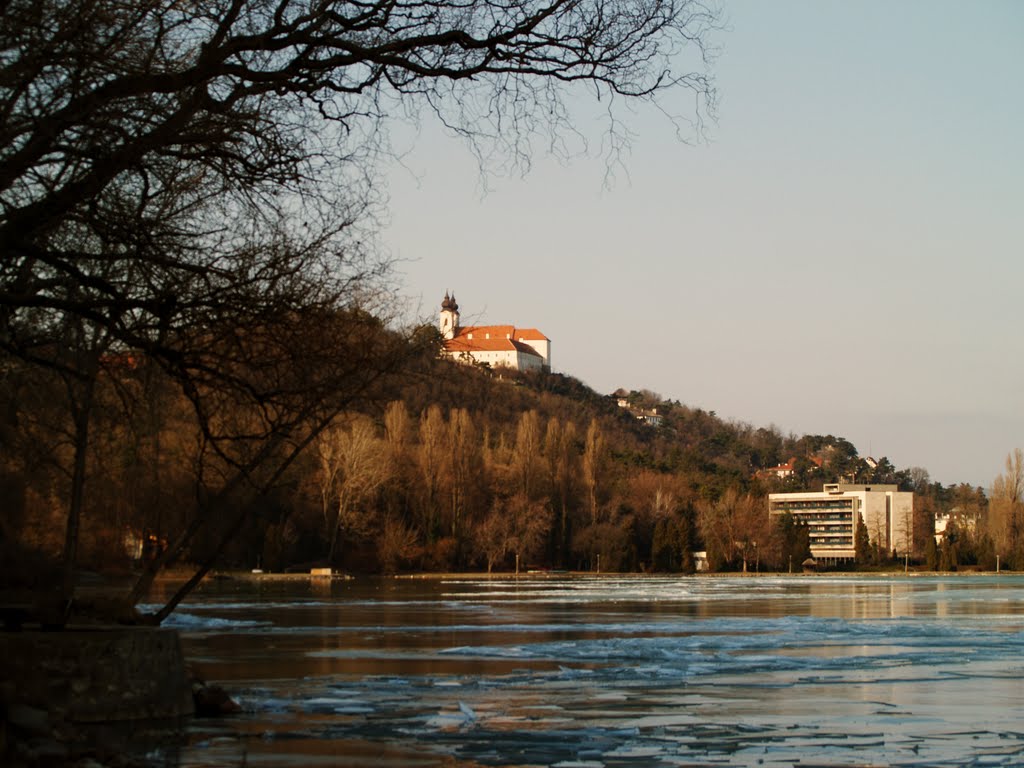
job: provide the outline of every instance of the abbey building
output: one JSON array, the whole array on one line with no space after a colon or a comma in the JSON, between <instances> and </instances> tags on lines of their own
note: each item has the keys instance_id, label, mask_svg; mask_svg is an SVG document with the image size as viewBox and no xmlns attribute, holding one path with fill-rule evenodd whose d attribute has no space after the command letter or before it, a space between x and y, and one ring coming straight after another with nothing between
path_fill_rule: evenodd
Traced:
<instances>
[{"instance_id":1,"label":"abbey building","mask_svg":"<svg viewBox=\"0 0 1024 768\"><path fill-rule=\"evenodd\" d=\"M458 361L488 365L492 367L507 367L522 371L541 370L551 370L551 342L544 334L534 328L519 328L511 325L461 326L459 308L454 296L446 293L441 305L439 320L439 328L444 341L444 353Z\"/></svg>"}]
</instances>

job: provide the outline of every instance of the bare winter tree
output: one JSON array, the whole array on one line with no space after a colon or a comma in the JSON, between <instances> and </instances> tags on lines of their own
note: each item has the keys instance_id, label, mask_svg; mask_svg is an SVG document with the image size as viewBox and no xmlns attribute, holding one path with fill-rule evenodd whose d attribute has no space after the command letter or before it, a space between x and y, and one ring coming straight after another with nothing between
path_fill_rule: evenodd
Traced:
<instances>
[{"instance_id":1,"label":"bare winter tree","mask_svg":"<svg viewBox=\"0 0 1024 768\"><path fill-rule=\"evenodd\" d=\"M551 507L555 513L557 521L557 529L554 533L556 554L560 564L566 565L570 540L570 506L579 484L579 459L576 448L576 434L575 425L571 420L562 424L555 416L549 420L545 436L544 453L547 469L548 484L550 489Z\"/></svg>"},{"instance_id":2,"label":"bare winter tree","mask_svg":"<svg viewBox=\"0 0 1024 768\"><path fill-rule=\"evenodd\" d=\"M266 319L262 324L225 331L216 344L204 341L194 353L211 373L208 378L191 376L183 383L193 390L197 429L210 456L199 466L196 480L197 514L172 538L166 551L146 568L129 595L132 602L141 599L158 570L183 553L201 531L212 544L192 578L154 615L161 621L203 577L261 499L284 475L298 458L345 411L355 408L370 398L378 400L392 393L387 380L408 361L409 349L402 338L385 332L378 321L362 312L318 312L308 309Z\"/></svg>"},{"instance_id":3,"label":"bare winter tree","mask_svg":"<svg viewBox=\"0 0 1024 768\"><path fill-rule=\"evenodd\" d=\"M541 457L542 438L539 417L536 411L532 410L522 413L517 425L515 442L512 457L512 474L517 490L524 496L532 500L538 495L542 470Z\"/></svg>"},{"instance_id":4,"label":"bare winter tree","mask_svg":"<svg viewBox=\"0 0 1024 768\"><path fill-rule=\"evenodd\" d=\"M1007 455L1005 462L1005 471L996 477L993 483L989 514L989 527L996 545L997 553L1009 558L1012 567L1019 569L1024 566L1024 450L1018 448Z\"/></svg>"},{"instance_id":5,"label":"bare winter tree","mask_svg":"<svg viewBox=\"0 0 1024 768\"><path fill-rule=\"evenodd\" d=\"M386 265L374 258L375 215L381 203L374 164L388 148L385 128L390 119L435 115L482 158L498 157L525 169L538 138L557 153L575 133L566 103L577 85L608 105L608 147L617 148L628 135L616 111L623 101L654 100L675 89L696 98L688 114L698 122L715 105L706 45L717 11L699 0L562 0L354 3L343 0L213 0L207 2L84 0L10 0L0 17L0 349L10 358L55 369L77 383L69 391L83 440L88 441L89 377L97 375L96 356L53 354L69 327L104 354L146 355L182 386L210 450L236 471L217 488L202 488L207 500L222 500L275 476L374 378L343 364L305 380L282 378L297 349L310 348L310 359L325 360L317 340L300 334L314 318L379 311ZM225 400L250 411L256 428L239 442L218 429L214 417ZM70 575L75 562L76 504L70 501L64 560ZM180 551L209 516L190 523L171 548ZM305 344L285 349L279 340L301 338ZM324 401L309 394L345 391ZM139 597L152 573L132 593ZM358 356L359 346L337 354Z\"/></svg>"},{"instance_id":6,"label":"bare winter tree","mask_svg":"<svg viewBox=\"0 0 1024 768\"><path fill-rule=\"evenodd\" d=\"M583 483L587 492L591 525L596 525L598 521L600 508L598 491L602 481L608 459L606 441L596 420L592 420L588 428L584 445L584 451L582 460L583 476Z\"/></svg>"},{"instance_id":7,"label":"bare winter tree","mask_svg":"<svg viewBox=\"0 0 1024 768\"><path fill-rule=\"evenodd\" d=\"M450 536L458 542L463 537L468 515L480 493L479 488L484 483L482 459L479 442L471 415L465 408L453 408L449 414L448 431L448 452L450 467L449 505L447 526Z\"/></svg>"},{"instance_id":8,"label":"bare winter tree","mask_svg":"<svg viewBox=\"0 0 1024 768\"><path fill-rule=\"evenodd\" d=\"M769 538L769 520L759 500L748 494L741 495L737 488L729 487L717 501L704 500L697 504L698 522L713 567L717 570L730 564L741 564L745 573L750 561L757 556L757 547L765 544Z\"/></svg>"},{"instance_id":9,"label":"bare winter tree","mask_svg":"<svg viewBox=\"0 0 1024 768\"><path fill-rule=\"evenodd\" d=\"M450 462L446 450L448 426L440 407L433 403L420 417L419 431L420 441L417 459L421 482L421 497L419 501L420 517L420 524L426 540L431 541L441 534L441 504L443 492L450 478Z\"/></svg>"},{"instance_id":10,"label":"bare winter tree","mask_svg":"<svg viewBox=\"0 0 1024 768\"><path fill-rule=\"evenodd\" d=\"M11 0L0 21L3 79L0 88L0 250L4 255L0 286L4 325L17 327L28 309L81 315L109 327L120 340L155 352L192 311L253 288L267 289L316 267L329 276L354 251L341 249L338 236L368 211L373 158L384 146L383 121L428 109L479 148L493 141L513 160L528 163L531 139L574 131L564 100L569 85L580 84L613 105L623 98L653 100L672 87L685 89L697 96L697 118L713 105L714 91L707 73L706 38L718 19L713 8L691 0L532 0L508 3L479 0L457 4L372 2L358 4L336 0L214 0L209 3ZM697 54L697 71L678 71L686 52Z\"/></svg>"},{"instance_id":11,"label":"bare winter tree","mask_svg":"<svg viewBox=\"0 0 1024 768\"><path fill-rule=\"evenodd\" d=\"M378 527L375 510L366 504L388 479L388 464L382 441L377 435L375 426L368 417L356 415L345 424L334 423L317 437L316 446L320 469L319 482L325 525L325 537L328 544L327 561L333 565L341 548L343 536L365 537Z\"/></svg>"}]
</instances>

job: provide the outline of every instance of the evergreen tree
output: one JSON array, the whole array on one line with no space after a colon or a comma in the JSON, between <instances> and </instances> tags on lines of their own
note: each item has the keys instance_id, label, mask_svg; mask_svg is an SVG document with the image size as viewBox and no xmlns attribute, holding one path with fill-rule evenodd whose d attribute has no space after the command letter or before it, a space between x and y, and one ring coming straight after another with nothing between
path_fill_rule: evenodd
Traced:
<instances>
[{"instance_id":1,"label":"evergreen tree","mask_svg":"<svg viewBox=\"0 0 1024 768\"><path fill-rule=\"evenodd\" d=\"M984 534L978 539L976 547L978 566L986 570L994 571L997 567L997 562L994 542L988 534Z\"/></svg>"},{"instance_id":2,"label":"evergreen tree","mask_svg":"<svg viewBox=\"0 0 1024 768\"><path fill-rule=\"evenodd\" d=\"M925 560L926 568L930 571L937 571L939 568L939 555L936 543L933 535L926 544L925 555Z\"/></svg>"},{"instance_id":3,"label":"evergreen tree","mask_svg":"<svg viewBox=\"0 0 1024 768\"><path fill-rule=\"evenodd\" d=\"M956 544L945 538L939 549L939 570L944 572L955 571L957 568Z\"/></svg>"},{"instance_id":4,"label":"evergreen tree","mask_svg":"<svg viewBox=\"0 0 1024 768\"><path fill-rule=\"evenodd\" d=\"M855 562L859 565L863 565L868 563L876 553L873 553L868 534L862 515L858 513L856 523L856 528L854 536L855 556Z\"/></svg>"},{"instance_id":5,"label":"evergreen tree","mask_svg":"<svg viewBox=\"0 0 1024 768\"><path fill-rule=\"evenodd\" d=\"M804 561L811 556L809 537L809 530L806 524L794 518L787 512L780 517L776 526L776 533L779 541L780 567L787 570L791 564L798 569Z\"/></svg>"},{"instance_id":6,"label":"evergreen tree","mask_svg":"<svg viewBox=\"0 0 1024 768\"><path fill-rule=\"evenodd\" d=\"M675 572L679 569L678 546L678 528L673 520L666 518L660 520L656 523L652 540L652 566L655 571L662 572Z\"/></svg>"}]
</instances>

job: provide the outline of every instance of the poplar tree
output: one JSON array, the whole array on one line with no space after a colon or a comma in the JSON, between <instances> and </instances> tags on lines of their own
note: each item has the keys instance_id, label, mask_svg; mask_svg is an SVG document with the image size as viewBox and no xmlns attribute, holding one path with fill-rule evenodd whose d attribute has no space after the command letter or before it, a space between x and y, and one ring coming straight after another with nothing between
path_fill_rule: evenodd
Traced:
<instances>
[{"instance_id":1,"label":"poplar tree","mask_svg":"<svg viewBox=\"0 0 1024 768\"><path fill-rule=\"evenodd\" d=\"M587 492L588 508L590 515L590 525L597 525L599 521L599 490L603 477L607 460L607 453L606 442L596 419L592 419L588 427L584 445L584 451L582 459L583 482Z\"/></svg>"},{"instance_id":2,"label":"poplar tree","mask_svg":"<svg viewBox=\"0 0 1024 768\"><path fill-rule=\"evenodd\" d=\"M1004 472L997 476L993 482L989 512L997 553L1009 559L1010 566L1017 569L1024 567L1024 450L1017 448L1006 456Z\"/></svg>"}]
</instances>

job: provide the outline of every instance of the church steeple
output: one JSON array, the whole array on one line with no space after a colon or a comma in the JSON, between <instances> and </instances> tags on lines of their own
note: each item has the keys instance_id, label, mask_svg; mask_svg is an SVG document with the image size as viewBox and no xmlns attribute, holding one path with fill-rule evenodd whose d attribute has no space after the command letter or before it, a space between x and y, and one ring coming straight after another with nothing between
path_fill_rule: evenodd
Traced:
<instances>
[{"instance_id":1,"label":"church steeple","mask_svg":"<svg viewBox=\"0 0 1024 768\"><path fill-rule=\"evenodd\" d=\"M443 338L447 340L454 338L456 332L459 326L459 322L460 318L458 305L453 294L450 295L447 290L441 304L441 309L439 317L439 328Z\"/></svg>"}]
</instances>

